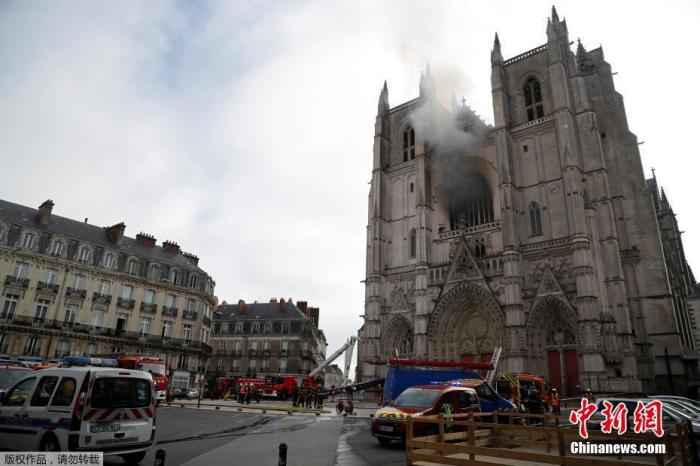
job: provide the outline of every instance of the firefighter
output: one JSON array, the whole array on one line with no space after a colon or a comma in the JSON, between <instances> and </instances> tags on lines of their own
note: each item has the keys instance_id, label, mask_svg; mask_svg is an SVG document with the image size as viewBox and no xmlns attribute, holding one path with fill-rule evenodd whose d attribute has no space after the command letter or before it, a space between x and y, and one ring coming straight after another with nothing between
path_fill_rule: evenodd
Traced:
<instances>
[{"instance_id":1,"label":"firefighter","mask_svg":"<svg viewBox=\"0 0 700 466\"><path fill-rule=\"evenodd\" d=\"M556 415L560 415L560 397L556 388L552 388L550 398L552 413Z\"/></svg>"}]
</instances>

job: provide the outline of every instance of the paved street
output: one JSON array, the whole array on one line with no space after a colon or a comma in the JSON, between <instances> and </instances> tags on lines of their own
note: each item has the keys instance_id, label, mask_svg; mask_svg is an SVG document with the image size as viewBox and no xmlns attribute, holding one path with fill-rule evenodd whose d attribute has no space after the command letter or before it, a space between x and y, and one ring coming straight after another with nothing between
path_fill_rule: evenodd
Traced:
<instances>
[{"instance_id":1,"label":"paved street","mask_svg":"<svg viewBox=\"0 0 700 466\"><path fill-rule=\"evenodd\" d=\"M166 453L166 466L200 466L235 465L276 466L278 462L278 447L280 443L288 444L288 466L333 466L404 465L404 453L402 447L381 448L371 436L369 430L370 419L363 413L364 417L343 417L331 412L320 416L299 414L267 414L221 410L172 407L162 407L158 409L157 426L158 445L147 456L141 464L149 466L153 464L156 449L164 449ZM105 462L110 465L123 464L118 457Z\"/></svg>"}]
</instances>

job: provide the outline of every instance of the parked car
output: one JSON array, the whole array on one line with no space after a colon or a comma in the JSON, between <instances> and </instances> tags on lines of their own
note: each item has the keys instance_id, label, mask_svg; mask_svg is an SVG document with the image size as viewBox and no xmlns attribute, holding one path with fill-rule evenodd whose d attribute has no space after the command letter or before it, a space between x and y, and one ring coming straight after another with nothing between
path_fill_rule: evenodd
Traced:
<instances>
[{"instance_id":1,"label":"parked car","mask_svg":"<svg viewBox=\"0 0 700 466\"><path fill-rule=\"evenodd\" d=\"M696 412L700 413L700 401L695 400L685 397L678 396L660 395L650 397L653 399L658 399L664 401L664 402L669 401L675 401L680 402L686 405L692 406Z\"/></svg>"},{"instance_id":2,"label":"parked car","mask_svg":"<svg viewBox=\"0 0 700 466\"><path fill-rule=\"evenodd\" d=\"M53 368L30 372L0 396L0 450L39 451L102 451L105 456L119 456L128 464L137 464L142 460L154 442L156 429L155 416L156 412L152 376L142 371L96 367L72 367L68 368Z\"/></svg>"},{"instance_id":3,"label":"parked car","mask_svg":"<svg viewBox=\"0 0 700 466\"><path fill-rule=\"evenodd\" d=\"M32 371L33 370L22 365L18 365L6 363L0 363L0 393L5 392L9 387Z\"/></svg>"},{"instance_id":4,"label":"parked car","mask_svg":"<svg viewBox=\"0 0 700 466\"><path fill-rule=\"evenodd\" d=\"M474 388L441 383L441 384L420 385L406 389L390 404L377 410L373 418L371 430L373 435L381 445L387 445L394 441L403 441L405 438L407 418L438 414L443 409L443 405L448 405L452 413L457 414L480 411L479 396ZM414 435L427 435L437 428L436 424L418 423L414 425Z\"/></svg>"},{"instance_id":5,"label":"parked car","mask_svg":"<svg viewBox=\"0 0 700 466\"><path fill-rule=\"evenodd\" d=\"M195 388L191 388L186 391L185 396L188 399L197 399L199 396L199 391Z\"/></svg>"}]
</instances>

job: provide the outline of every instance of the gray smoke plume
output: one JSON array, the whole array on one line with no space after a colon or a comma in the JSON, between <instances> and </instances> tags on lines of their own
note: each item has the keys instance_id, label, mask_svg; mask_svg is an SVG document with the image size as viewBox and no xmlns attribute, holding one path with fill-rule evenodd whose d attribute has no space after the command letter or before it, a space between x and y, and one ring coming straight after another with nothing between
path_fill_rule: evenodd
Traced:
<instances>
[{"instance_id":1,"label":"gray smoke plume","mask_svg":"<svg viewBox=\"0 0 700 466\"><path fill-rule=\"evenodd\" d=\"M453 205L465 205L481 197L487 188L483 178L479 175L477 161L472 157L477 155L488 129L486 125L470 108L454 102L449 110L439 103L438 95L445 95L446 91L441 80L432 80L429 70L422 80L423 102L409 117L415 131L425 139L430 148L436 174L432 177L436 187L449 201Z\"/></svg>"}]
</instances>

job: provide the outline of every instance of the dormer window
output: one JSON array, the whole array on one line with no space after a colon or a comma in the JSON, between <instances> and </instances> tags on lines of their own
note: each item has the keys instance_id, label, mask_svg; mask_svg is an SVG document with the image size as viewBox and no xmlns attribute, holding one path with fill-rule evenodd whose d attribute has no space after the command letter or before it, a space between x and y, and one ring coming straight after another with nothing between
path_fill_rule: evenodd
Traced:
<instances>
[{"instance_id":1,"label":"dormer window","mask_svg":"<svg viewBox=\"0 0 700 466\"><path fill-rule=\"evenodd\" d=\"M58 240L53 243L51 254L55 256L62 256L63 252L64 245L62 241Z\"/></svg>"},{"instance_id":2,"label":"dormer window","mask_svg":"<svg viewBox=\"0 0 700 466\"><path fill-rule=\"evenodd\" d=\"M526 82L524 88L525 106L527 115L527 119L529 122L544 116L542 96L541 87L539 81L533 77L531 77Z\"/></svg>"},{"instance_id":3,"label":"dormer window","mask_svg":"<svg viewBox=\"0 0 700 466\"><path fill-rule=\"evenodd\" d=\"M90 259L90 249L86 246L85 246L80 249L79 257L79 261L83 263L88 263Z\"/></svg>"},{"instance_id":4,"label":"dormer window","mask_svg":"<svg viewBox=\"0 0 700 466\"><path fill-rule=\"evenodd\" d=\"M170 274L170 280L172 284L178 285L179 283L179 277L180 275L178 270L176 269L171 269Z\"/></svg>"},{"instance_id":5,"label":"dormer window","mask_svg":"<svg viewBox=\"0 0 700 466\"><path fill-rule=\"evenodd\" d=\"M189 287L192 288L196 288L197 284L197 276L193 274L189 278Z\"/></svg>"},{"instance_id":6,"label":"dormer window","mask_svg":"<svg viewBox=\"0 0 700 466\"><path fill-rule=\"evenodd\" d=\"M35 234L29 232L24 234L23 241L23 248L30 249L32 249L34 244Z\"/></svg>"},{"instance_id":7,"label":"dormer window","mask_svg":"<svg viewBox=\"0 0 700 466\"><path fill-rule=\"evenodd\" d=\"M114 267L114 256L112 253L108 253L105 255L104 262L104 267L108 269L113 269Z\"/></svg>"},{"instance_id":8,"label":"dormer window","mask_svg":"<svg viewBox=\"0 0 700 466\"><path fill-rule=\"evenodd\" d=\"M411 127L407 127L403 133L403 161L406 162L415 159L415 130Z\"/></svg>"},{"instance_id":9,"label":"dormer window","mask_svg":"<svg viewBox=\"0 0 700 466\"><path fill-rule=\"evenodd\" d=\"M128 261L128 273L131 275L136 275L137 273L137 264L136 260L132 259Z\"/></svg>"},{"instance_id":10,"label":"dormer window","mask_svg":"<svg viewBox=\"0 0 700 466\"><path fill-rule=\"evenodd\" d=\"M150 269L149 276L151 280L158 280L160 277L160 268L158 264L151 264Z\"/></svg>"}]
</instances>

